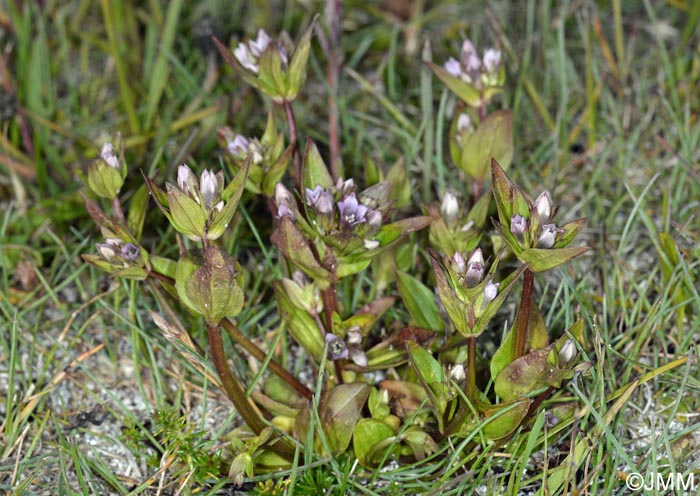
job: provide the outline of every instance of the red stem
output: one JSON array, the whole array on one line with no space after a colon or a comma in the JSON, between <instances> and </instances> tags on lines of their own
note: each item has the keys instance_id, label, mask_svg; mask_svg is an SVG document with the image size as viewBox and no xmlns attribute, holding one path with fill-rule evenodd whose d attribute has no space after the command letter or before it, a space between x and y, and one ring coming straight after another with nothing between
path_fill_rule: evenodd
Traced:
<instances>
[{"instance_id":1,"label":"red stem","mask_svg":"<svg viewBox=\"0 0 700 496\"><path fill-rule=\"evenodd\" d=\"M525 269L524 275L520 307L518 314L518 319L516 323L516 330L514 346L513 359L517 359L525 354L525 350L528 339L528 330L533 296L534 274L530 269Z\"/></svg>"},{"instance_id":2,"label":"red stem","mask_svg":"<svg viewBox=\"0 0 700 496\"><path fill-rule=\"evenodd\" d=\"M299 149L299 142L296 121L291 104L292 103L285 99L283 103L287 118L289 135L290 135L290 145L293 146L293 153L294 173L297 190L302 191L302 173L301 169L302 165L300 152Z\"/></svg>"}]
</instances>

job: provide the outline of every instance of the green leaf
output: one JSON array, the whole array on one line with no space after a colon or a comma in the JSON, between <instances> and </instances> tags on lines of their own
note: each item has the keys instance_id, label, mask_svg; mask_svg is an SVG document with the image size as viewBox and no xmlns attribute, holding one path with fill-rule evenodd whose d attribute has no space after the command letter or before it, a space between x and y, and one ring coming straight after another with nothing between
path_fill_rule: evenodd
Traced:
<instances>
[{"instance_id":1,"label":"green leaf","mask_svg":"<svg viewBox=\"0 0 700 496\"><path fill-rule=\"evenodd\" d=\"M449 390L447 387L444 372L441 365L430 353L417 343L409 340L406 344L409 355L409 361L424 387L429 397L431 404L435 411L435 416L438 422L438 428L441 433L444 430L443 419L447 404Z\"/></svg>"},{"instance_id":2,"label":"green leaf","mask_svg":"<svg viewBox=\"0 0 700 496\"><path fill-rule=\"evenodd\" d=\"M171 223L177 231L187 236L200 237L204 236L206 220L204 208L183 192L168 183L166 186L171 218Z\"/></svg>"},{"instance_id":3,"label":"green leaf","mask_svg":"<svg viewBox=\"0 0 700 496\"><path fill-rule=\"evenodd\" d=\"M372 419L361 419L357 423L353 432L353 444L354 452L361 466L368 468L372 468L382 460L378 457L371 457L370 455L373 449L382 442L393 437L395 433L389 426L380 420Z\"/></svg>"},{"instance_id":4,"label":"green leaf","mask_svg":"<svg viewBox=\"0 0 700 496\"><path fill-rule=\"evenodd\" d=\"M367 400L371 387L365 383L350 383L336 386L323 396L319 404L319 417L332 455L336 456L344 452L350 444L355 426L361 417L362 410Z\"/></svg>"},{"instance_id":5,"label":"green leaf","mask_svg":"<svg viewBox=\"0 0 700 496\"><path fill-rule=\"evenodd\" d=\"M295 306L286 294L280 282L274 282L273 285L275 291L276 299L280 315L293 339L311 356L316 363L321 363L324 351L324 339L318 326L312 316L304 310Z\"/></svg>"},{"instance_id":6,"label":"green leaf","mask_svg":"<svg viewBox=\"0 0 700 496\"><path fill-rule=\"evenodd\" d=\"M288 68L286 92L285 97L289 102L295 99L306 78L308 60L309 58L311 38L315 27L316 17L312 22L300 39L296 47Z\"/></svg>"},{"instance_id":7,"label":"green leaf","mask_svg":"<svg viewBox=\"0 0 700 496\"><path fill-rule=\"evenodd\" d=\"M508 110L500 110L490 114L467 139L461 152L461 162L459 166L471 177L481 180L485 179L488 172L491 159L495 159L504 170L508 168L511 162L513 154L513 139L512 112Z\"/></svg>"},{"instance_id":8,"label":"green leaf","mask_svg":"<svg viewBox=\"0 0 700 496\"><path fill-rule=\"evenodd\" d=\"M190 300L210 324L217 325L224 317L235 317L242 308L244 299L243 292L237 280L237 265L231 256L218 247L210 247L205 251L204 263L191 277L187 283L185 290Z\"/></svg>"},{"instance_id":9,"label":"green leaf","mask_svg":"<svg viewBox=\"0 0 700 496\"><path fill-rule=\"evenodd\" d=\"M149 192L145 184L139 187L130 202L127 224L129 229L136 240L140 240L141 235L146 215L148 201L149 199Z\"/></svg>"},{"instance_id":10,"label":"green leaf","mask_svg":"<svg viewBox=\"0 0 700 496\"><path fill-rule=\"evenodd\" d=\"M525 249L517 256L523 263L529 264L529 269L534 272L542 272L553 268L563 264L591 249L587 246L582 247L575 247L555 249L543 249L533 248Z\"/></svg>"},{"instance_id":11,"label":"green leaf","mask_svg":"<svg viewBox=\"0 0 700 496\"><path fill-rule=\"evenodd\" d=\"M201 260L195 259L193 255L189 253L186 253L181 256L177 263L175 274L175 287L180 301L193 312L197 314L201 314L198 308L189 297L186 289L189 281L200 266Z\"/></svg>"},{"instance_id":12,"label":"green leaf","mask_svg":"<svg viewBox=\"0 0 700 496\"><path fill-rule=\"evenodd\" d=\"M282 68L282 62L277 43L271 43L262 54L259 60L259 68L258 79L261 85L261 90L278 103L283 100L286 92L286 75Z\"/></svg>"},{"instance_id":13,"label":"green leaf","mask_svg":"<svg viewBox=\"0 0 700 496\"><path fill-rule=\"evenodd\" d=\"M485 405L481 404L477 405L480 411L484 416L482 426L482 432L487 439L494 440L505 438L514 432L520 425L527 414L530 404L530 399L523 399L517 401L495 405Z\"/></svg>"},{"instance_id":14,"label":"green leaf","mask_svg":"<svg viewBox=\"0 0 700 496\"><path fill-rule=\"evenodd\" d=\"M321 289L327 288L331 282L335 280L334 275L320 265L314 255L306 240L299 230L295 226L293 221L287 217L283 217L271 237L271 241L277 246L280 251L300 269L314 280Z\"/></svg>"},{"instance_id":15,"label":"green leaf","mask_svg":"<svg viewBox=\"0 0 700 496\"><path fill-rule=\"evenodd\" d=\"M452 75L441 66L438 65L431 62L425 62L440 80L464 102L473 107L479 107L481 104L481 96L479 90L472 85L463 81L459 78Z\"/></svg>"},{"instance_id":16,"label":"green leaf","mask_svg":"<svg viewBox=\"0 0 700 496\"><path fill-rule=\"evenodd\" d=\"M434 293L417 279L402 271L397 271L397 282L398 288L405 306L417 326L438 331L444 331L444 322L441 317Z\"/></svg>"},{"instance_id":17,"label":"green leaf","mask_svg":"<svg viewBox=\"0 0 700 496\"><path fill-rule=\"evenodd\" d=\"M302 168L303 184L305 188L313 189L319 185L324 188L329 189L334 185L330 174L320 154L316 145L311 139L307 139L306 146L304 153Z\"/></svg>"},{"instance_id":18,"label":"green leaf","mask_svg":"<svg viewBox=\"0 0 700 496\"><path fill-rule=\"evenodd\" d=\"M522 307L522 304L518 309L513 325L501 344L492 357L490 364L491 377L495 380L503 369L513 361L514 346L515 340L515 330ZM535 302L531 301L526 347L525 352L545 347L549 344L548 333L544 320Z\"/></svg>"}]
</instances>

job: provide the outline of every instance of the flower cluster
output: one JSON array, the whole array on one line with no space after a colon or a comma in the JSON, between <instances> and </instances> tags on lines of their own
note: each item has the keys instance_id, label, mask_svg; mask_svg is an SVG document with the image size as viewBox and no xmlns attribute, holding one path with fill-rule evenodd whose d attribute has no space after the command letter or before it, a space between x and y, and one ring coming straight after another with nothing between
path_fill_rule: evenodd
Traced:
<instances>
[{"instance_id":1,"label":"flower cluster","mask_svg":"<svg viewBox=\"0 0 700 496\"><path fill-rule=\"evenodd\" d=\"M83 259L87 262L111 274L129 279L141 280L146 278L150 270L148 259L148 254L137 244L135 240L126 240L118 238L116 234L107 230L103 229L105 236L105 242L96 244L97 255L87 254L83 255Z\"/></svg>"},{"instance_id":2,"label":"flower cluster","mask_svg":"<svg viewBox=\"0 0 700 496\"><path fill-rule=\"evenodd\" d=\"M223 172L203 171L198 179L187 165L179 165L176 184L166 183L165 193L152 180L147 180L147 184L157 204L176 230L193 240L215 240L222 236L233 216L242 192L241 185L245 183L248 173L248 167L241 168L232 182L226 188Z\"/></svg>"},{"instance_id":3,"label":"flower cluster","mask_svg":"<svg viewBox=\"0 0 700 496\"><path fill-rule=\"evenodd\" d=\"M444 65L444 69L451 75L458 78L467 83L477 86L482 86L498 85L500 77L499 75L502 62L502 56L501 51L493 48L489 48L484 51L482 59L480 58L471 41L467 39L463 42L459 61L451 56Z\"/></svg>"}]
</instances>

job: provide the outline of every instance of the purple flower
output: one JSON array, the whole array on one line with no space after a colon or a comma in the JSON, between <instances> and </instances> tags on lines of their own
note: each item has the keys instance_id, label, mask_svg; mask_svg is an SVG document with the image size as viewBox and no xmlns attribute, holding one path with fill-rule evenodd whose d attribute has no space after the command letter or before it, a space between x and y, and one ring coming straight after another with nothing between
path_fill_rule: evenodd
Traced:
<instances>
[{"instance_id":1,"label":"purple flower","mask_svg":"<svg viewBox=\"0 0 700 496\"><path fill-rule=\"evenodd\" d=\"M353 227L359 224L366 222L366 215L369 210L367 206L358 203L355 193L353 192L343 200L339 201L337 205L339 209L341 222L348 227Z\"/></svg>"},{"instance_id":2,"label":"purple flower","mask_svg":"<svg viewBox=\"0 0 700 496\"><path fill-rule=\"evenodd\" d=\"M135 245L131 243L126 243L121 249L121 254L123 259L128 262L133 262L137 260L140 253L140 249Z\"/></svg>"},{"instance_id":3,"label":"purple flower","mask_svg":"<svg viewBox=\"0 0 700 496\"><path fill-rule=\"evenodd\" d=\"M527 221L522 215L516 214L511 218L511 222L510 231L517 236L519 236L523 234L527 228Z\"/></svg>"},{"instance_id":4,"label":"purple flower","mask_svg":"<svg viewBox=\"0 0 700 496\"><path fill-rule=\"evenodd\" d=\"M344 359L348 358L349 353L347 347L345 343L342 339L335 335L331 333L326 333L325 340L328 346L328 351L329 357L333 360Z\"/></svg>"}]
</instances>

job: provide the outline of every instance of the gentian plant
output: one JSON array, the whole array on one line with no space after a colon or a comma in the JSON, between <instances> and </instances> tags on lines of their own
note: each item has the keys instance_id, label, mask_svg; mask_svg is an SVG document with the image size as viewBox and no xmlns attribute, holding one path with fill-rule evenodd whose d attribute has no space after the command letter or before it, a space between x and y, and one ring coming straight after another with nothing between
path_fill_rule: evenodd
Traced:
<instances>
[{"instance_id":1,"label":"gentian plant","mask_svg":"<svg viewBox=\"0 0 700 496\"><path fill-rule=\"evenodd\" d=\"M338 456L348 452L362 467L373 467L390 458L423 460L451 437L473 438L476 434L503 444L543 406L543 401L573 375L584 336L581 320L555 339L546 327L535 295L535 275L562 265L589 249L572 245L585 220L559 225L550 192L542 192L534 201L507 177L504 167L512 160L512 118L509 110L489 113L488 104L500 92L506 76L500 51L487 49L480 58L470 41L465 42L459 59L449 59L444 66L431 66L440 79L462 100L448 137L455 161L471 181L473 203L462 207L453 191L444 195L439 204L424 206L424 215L404 216L398 208L405 186L394 172L362 188L362 178L334 178L314 142L308 139L302 153L291 106L302 90L314 26L305 31L295 49L259 31L256 38L230 48L217 41L218 50L244 80L284 109L289 145L271 112L262 138L248 137L223 126L218 133L228 170L204 169L197 172L184 163L164 186L144 175L146 186L131 198L128 214L123 213L119 195L127 170L120 147L106 144L88 171L87 185L97 199L85 197L86 207L106 238L83 260L117 277L158 281L186 310L200 317L208 338L208 355L219 377L212 379L230 399L246 425L232 433L230 476L239 483L257 471L290 467L299 451ZM316 379L305 383L290 373L274 352L263 349L235 323L246 301L244 270L220 242L233 221L245 191L266 198L272 226L271 243L277 248L285 276L271 282L280 318L279 339L290 337ZM142 240L148 197L146 190L181 240L178 260L152 253ZM230 368L223 332L248 354L268 367L264 380L250 395L245 380ZM521 288L517 313L511 328L491 357L479 352L478 338L494 327L516 286ZM405 243L429 243L419 251L433 272L423 279L386 265ZM380 290L348 300L345 293L369 274L384 274ZM190 357L204 362L203 350L188 332L177 338ZM111 202L112 214L105 213L100 198ZM154 317L160 328L169 328L162 316ZM299 162L288 176L286 165Z\"/></svg>"}]
</instances>

